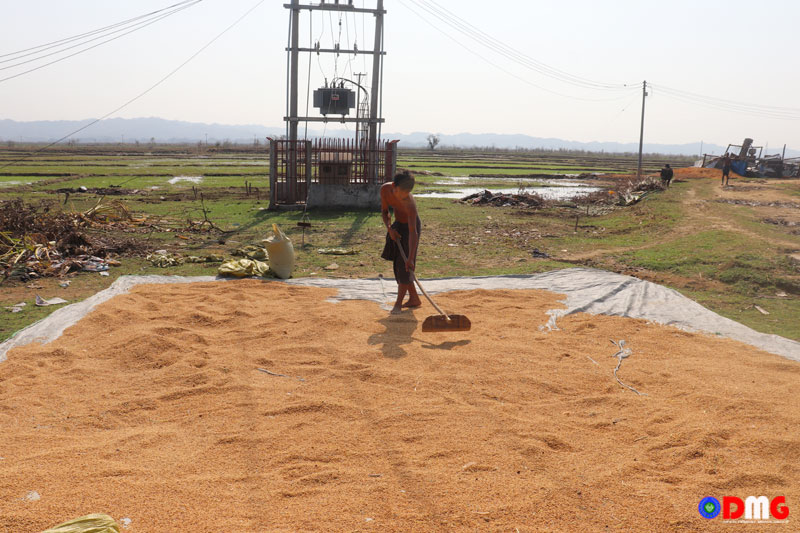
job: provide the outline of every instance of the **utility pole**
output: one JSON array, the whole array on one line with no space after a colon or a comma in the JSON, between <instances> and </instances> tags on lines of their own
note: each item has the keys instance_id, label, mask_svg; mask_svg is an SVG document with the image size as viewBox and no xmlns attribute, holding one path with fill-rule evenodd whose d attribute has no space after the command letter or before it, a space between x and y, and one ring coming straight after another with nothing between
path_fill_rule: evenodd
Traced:
<instances>
[{"instance_id":1,"label":"utility pole","mask_svg":"<svg viewBox=\"0 0 800 533\"><path fill-rule=\"evenodd\" d=\"M383 0L378 0L376 19L373 62L372 73L372 78L370 110L369 139L369 145L372 149L377 143L377 137L378 100L380 83L381 52L383 27Z\"/></svg>"},{"instance_id":2,"label":"utility pole","mask_svg":"<svg viewBox=\"0 0 800 533\"><path fill-rule=\"evenodd\" d=\"M362 77L366 76L366 73L357 73L353 74L357 77L358 83L358 96L356 104L356 116L357 120L356 124L355 141L357 148L359 144L359 133L361 128L361 124L358 120L360 117L361 102L360 91L362 86L361 81Z\"/></svg>"},{"instance_id":3,"label":"utility pole","mask_svg":"<svg viewBox=\"0 0 800 533\"><path fill-rule=\"evenodd\" d=\"M637 171L637 178L640 178L642 173L642 161L643 139L644 124L645 110L645 99L647 95L646 87L646 79L643 83L642 110L641 117L640 137L639 146L638 162Z\"/></svg>"},{"instance_id":4,"label":"utility pole","mask_svg":"<svg viewBox=\"0 0 800 533\"><path fill-rule=\"evenodd\" d=\"M291 0L291 22L290 79L290 106L289 113L290 119L296 118L298 114L298 86L299 40L299 0ZM288 198L293 204L296 200L295 195L298 175L297 154L297 140L298 124L297 120L289 120L289 155L287 163L287 173Z\"/></svg>"},{"instance_id":5,"label":"utility pole","mask_svg":"<svg viewBox=\"0 0 800 533\"><path fill-rule=\"evenodd\" d=\"M377 121L379 112L378 103L381 79L380 78L382 58L383 28L383 0L377 0L377 5L374 46L372 74L371 99L370 105L369 140L368 144L369 156L369 165L370 173L377 177L376 151L378 144L377 133L378 125Z\"/></svg>"},{"instance_id":6,"label":"utility pole","mask_svg":"<svg viewBox=\"0 0 800 533\"><path fill-rule=\"evenodd\" d=\"M299 16L300 12L299 5L299 0L291 0L291 48L290 53L291 57L290 62L290 104L289 115L290 119L295 119L298 115L298 76L299 42ZM298 124L297 120L289 120L289 139L293 144L297 139Z\"/></svg>"}]
</instances>

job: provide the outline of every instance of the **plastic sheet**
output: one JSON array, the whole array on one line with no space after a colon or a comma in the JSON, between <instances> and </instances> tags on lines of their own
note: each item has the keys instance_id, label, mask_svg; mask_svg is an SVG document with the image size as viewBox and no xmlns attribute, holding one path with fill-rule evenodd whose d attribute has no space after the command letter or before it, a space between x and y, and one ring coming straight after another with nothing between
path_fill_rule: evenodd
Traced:
<instances>
[{"instance_id":1,"label":"plastic sheet","mask_svg":"<svg viewBox=\"0 0 800 533\"><path fill-rule=\"evenodd\" d=\"M83 517L68 521L45 531L41 533L120 533L120 528L113 518L104 514L92 514Z\"/></svg>"},{"instance_id":2,"label":"plastic sheet","mask_svg":"<svg viewBox=\"0 0 800 533\"><path fill-rule=\"evenodd\" d=\"M730 338L746 343L771 353L800 361L800 343L775 335L761 333L734 321L718 315L672 289L632 277L590 268L572 268L531 275L519 275L422 279L427 291L432 294L454 290L493 289L541 289L565 295L565 309L549 310L550 322L539 326L546 328L557 328L557 320L562 316L579 312L645 319L656 323L674 326L687 331L698 331ZM208 276L184 278L177 276L121 276L107 289L81 302L60 308L45 319L24 329L0 345L0 361L4 360L6 352L12 348L33 342L49 342L57 338L68 327L76 323L95 306L142 283L182 283L215 280ZM379 279L336 279L301 278L284 281L285 283L339 289L333 301L354 299L371 300L383 305L387 301ZM394 298L394 286L387 296ZM468 308L457 312L468 313Z\"/></svg>"}]
</instances>

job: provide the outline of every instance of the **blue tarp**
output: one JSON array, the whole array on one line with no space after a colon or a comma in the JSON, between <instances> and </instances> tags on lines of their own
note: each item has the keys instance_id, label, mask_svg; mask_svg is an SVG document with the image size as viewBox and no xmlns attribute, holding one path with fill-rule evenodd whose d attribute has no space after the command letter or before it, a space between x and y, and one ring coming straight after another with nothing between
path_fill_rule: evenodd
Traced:
<instances>
[{"instance_id":1,"label":"blue tarp","mask_svg":"<svg viewBox=\"0 0 800 533\"><path fill-rule=\"evenodd\" d=\"M737 160L731 162L731 169L736 173L742 176L744 176L746 172L747 168L747 161L735 161Z\"/></svg>"}]
</instances>

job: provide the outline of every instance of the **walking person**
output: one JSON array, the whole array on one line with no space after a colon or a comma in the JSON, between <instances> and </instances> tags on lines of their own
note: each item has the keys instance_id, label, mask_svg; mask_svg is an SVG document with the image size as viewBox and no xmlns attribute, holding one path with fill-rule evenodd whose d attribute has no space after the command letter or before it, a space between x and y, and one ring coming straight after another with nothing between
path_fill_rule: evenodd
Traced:
<instances>
[{"instance_id":1,"label":"walking person","mask_svg":"<svg viewBox=\"0 0 800 533\"><path fill-rule=\"evenodd\" d=\"M669 187L674 175L673 170L670 166L670 164L665 164L664 168L661 169L660 175L662 184L665 188Z\"/></svg>"},{"instance_id":2,"label":"walking person","mask_svg":"<svg viewBox=\"0 0 800 533\"><path fill-rule=\"evenodd\" d=\"M722 176L722 182L721 186L727 186L728 184L731 168L731 158L729 153L726 153L723 159Z\"/></svg>"}]
</instances>

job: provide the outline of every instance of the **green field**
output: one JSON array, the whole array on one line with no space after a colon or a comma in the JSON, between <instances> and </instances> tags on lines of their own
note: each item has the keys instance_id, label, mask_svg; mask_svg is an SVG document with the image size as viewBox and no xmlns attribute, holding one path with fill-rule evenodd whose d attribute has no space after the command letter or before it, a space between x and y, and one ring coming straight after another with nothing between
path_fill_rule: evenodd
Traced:
<instances>
[{"instance_id":1,"label":"green field","mask_svg":"<svg viewBox=\"0 0 800 533\"><path fill-rule=\"evenodd\" d=\"M467 206L449 199L419 198L418 203L424 226L418 266L420 277L532 273L580 265L607 269L651 280L674 288L719 313L762 331L800 340L800 270L787 255L800 249L800 236L789 228L763 222L764 214L749 207L715 202L715 180L679 180L669 190L653 194L634 206L589 215L581 208L565 206L536 209ZM19 197L29 203L47 205L51 211L84 211L102 201L119 200L141 223L124 226L86 228L89 235L136 239L150 250L165 249L182 255L229 254L234 249L266 238L273 222L279 224L293 240L298 254L295 276L369 277L392 272L389 264L378 257L385 237L378 211L310 211L312 227L305 235L306 246L301 246L300 211L267 211L267 151L204 151L194 146L120 147L62 147L35 154L35 146L0 150L0 201ZM466 186L493 188L537 185L529 181L521 182L519 176L632 171L637 159L629 155L501 152L400 151L398 166L417 172L418 192L448 190L457 185L436 184L443 178L429 174L438 172L446 176L484 176L468 180ZM217 264L189 264L168 268L153 267L142 255L124 255L106 278L94 273L70 274L71 286L62 289L55 278L36 281L5 280L0 287L0 308L27 301L26 311L13 314L0 309L0 341L54 309L32 306L34 293L46 298L58 296L74 302L102 289L121 274L215 275ZM208 218L223 231L191 232L187 220L203 221L202 196ZM780 182L771 187L787 201L797 201L798 183ZM675 166L689 164L686 160L647 156L644 167L652 172L668 160ZM317 253L317 248L340 247L355 249L356 255L332 256ZM200 183L168 181L181 176L203 176ZM549 253L551 259L533 259L533 248ZM325 270L334 261L340 268ZM259 190L245 189L246 181ZM755 306L769 311L769 316L758 311Z\"/></svg>"}]
</instances>

